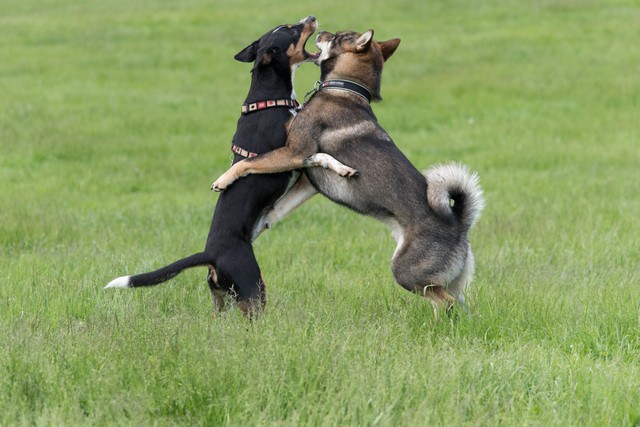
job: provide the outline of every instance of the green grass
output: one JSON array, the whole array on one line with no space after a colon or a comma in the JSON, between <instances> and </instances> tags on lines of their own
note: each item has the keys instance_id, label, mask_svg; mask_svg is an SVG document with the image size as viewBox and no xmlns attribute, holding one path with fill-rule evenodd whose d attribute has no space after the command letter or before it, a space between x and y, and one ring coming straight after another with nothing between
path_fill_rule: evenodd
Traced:
<instances>
[{"instance_id":1,"label":"green grass","mask_svg":"<svg viewBox=\"0 0 640 427\"><path fill-rule=\"evenodd\" d=\"M640 5L634 0L483 1L325 1L318 4L214 1L0 1L0 425L640 425L640 229L640 142ZM232 56L270 27L314 13L327 30L375 28L377 39L401 37L403 43L384 69L383 102L374 106L378 119L410 159L421 168L446 160L463 161L480 173L488 205L471 237L479 268L470 297L471 315L435 320L429 304L395 285L388 267L394 244L385 227L317 197L257 241L255 249L269 287L269 309L252 325L235 309L213 318L204 270L191 270L159 288L130 291L105 291L101 287L116 276L146 271L202 249L216 197L208 186L229 165L230 141L249 80L248 65L235 62ZM309 64L299 71L296 87L300 98L312 85L319 71Z\"/></svg>"}]
</instances>

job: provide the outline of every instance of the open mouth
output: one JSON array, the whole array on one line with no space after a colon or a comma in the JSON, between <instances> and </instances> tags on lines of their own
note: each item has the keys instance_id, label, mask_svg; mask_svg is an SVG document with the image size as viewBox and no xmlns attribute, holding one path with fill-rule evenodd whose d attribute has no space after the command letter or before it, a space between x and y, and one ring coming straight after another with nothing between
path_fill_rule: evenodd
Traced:
<instances>
[{"instance_id":1,"label":"open mouth","mask_svg":"<svg viewBox=\"0 0 640 427\"><path fill-rule=\"evenodd\" d=\"M306 42L310 39L312 34L311 33L305 42L305 46L303 46L303 50L306 58L315 62L319 57L321 55L321 51L319 51L311 53L306 50Z\"/></svg>"},{"instance_id":2,"label":"open mouth","mask_svg":"<svg viewBox=\"0 0 640 427\"><path fill-rule=\"evenodd\" d=\"M315 61L319 56L321 52L309 53L306 49L306 44L316 30L317 28L317 21L315 16L309 16L301 21L305 26L305 30L309 30L306 40L304 40L303 48L303 52L306 59Z\"/></svg>"},{"instance_id":3,"label":"open mouth","mask_svg":"<svg viewBox=\"0 0 640 427\"><path fill-rule=\"evenodd\" d=\"M305 52L308 56L309 59L313 61L316 65L319 65L319 59L322 53L322 49L318 44L318 42L317 37L314 44L318 50L317 52L309 53L305 51Z\"/></svg>"},{"instance_id":4,"label":"open mouth","mask_svg":"<svg viewBox=\"0 0 640 427\"><path fill-rule=\"evenodd\" d=\"M315 62L320 56L321 55L321 51L316 52L312 53L310 53L305 50L305 52L308 58Z\"/></svg>"},{"instance_id":5,"label":"open mouth","mask_svg":"<svg viewBox=\"0 0 640 427\"><path fill-rule=\"evenodd\" d=\"M315 62L317 61L321 54L321 51L311 53L306 50L306 43L311 37L312 33L311 33L305 42L305 46L303 46L303 51L306 59Z\"/></svg>"},{"instance_id":6,"label":"open mouth","mask_svg":"<svg viewBox=\"0 0 640 427\"><path fill-rule=\"evenodd\" d=\"M321 58L324 50L328 48L327 43L323 41L319 41L321 40L320 33L316 38L314 43L318 51L310 54L308 54L311 61L312 60L316 65L320 66Z\"/></svg>"}]
</instances>

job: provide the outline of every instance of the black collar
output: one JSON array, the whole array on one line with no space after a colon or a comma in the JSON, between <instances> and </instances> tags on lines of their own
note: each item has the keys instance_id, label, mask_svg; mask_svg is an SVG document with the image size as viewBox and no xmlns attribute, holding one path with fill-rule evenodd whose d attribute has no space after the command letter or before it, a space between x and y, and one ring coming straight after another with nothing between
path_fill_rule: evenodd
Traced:
<instances>
[{"instance_id":1,"label":"black collar","mask_svg":"<svg viewBox=\"0 0 640 427\"><path fill-rule=\"evenodd\" d=\"M339 79L334 80L327 80L323 82L317 82L313 90L305 95L305 102L318 92L325 89L333 89L349 91L357 94L361 96L367 100L371 104L372 96L368 89L361 85L351 81Z\"/></svg>"}]
</instances>

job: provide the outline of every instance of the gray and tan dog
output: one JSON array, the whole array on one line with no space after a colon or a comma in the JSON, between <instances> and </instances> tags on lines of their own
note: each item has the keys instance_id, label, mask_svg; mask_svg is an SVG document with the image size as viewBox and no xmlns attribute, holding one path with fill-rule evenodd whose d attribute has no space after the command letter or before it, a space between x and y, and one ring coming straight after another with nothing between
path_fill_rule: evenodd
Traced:
<instances>
[{"instance_id":1,"label":"gray and tan dog","mask_svg":"<svg viewBox=\"0 0 640 427\"><path fill-rule=\"evenodd\" d=\"M424 295L440 308L449 308L457 301L465 306L465 290L471 282L475 267L474 257L468 238L469 231L477 220L484 204L478 176L462 165L450 164L435 166L423 174L414 167L378 123L370 105L371 101L380 100L380 83L383 64L395 51L400 42L399 38L379 43L373 40L373 29L361 34L350 31L320 33L315 41L320 51L313 59L321 68L321 85L305 107L289 124L287 143L285 147L235 164L212 185L213 190L222 191L237 179L250 174L279 172L317 164L319 154L328 154L327 159L341 161L357 170L357 175L342 172L345 177L323 168L305 168L305 177L274 208L262 226L267 228L318 191L332 200L360 213L375 217L391 228L397 247L392 258L392 271L397 282L407 290Z\"/></svg>"}]
</instances>

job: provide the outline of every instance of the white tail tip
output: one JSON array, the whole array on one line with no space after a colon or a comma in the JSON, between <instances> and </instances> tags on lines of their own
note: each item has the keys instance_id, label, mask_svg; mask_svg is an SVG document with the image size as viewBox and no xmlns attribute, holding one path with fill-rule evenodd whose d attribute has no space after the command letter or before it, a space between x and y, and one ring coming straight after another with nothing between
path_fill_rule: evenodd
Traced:
<instances>
[{"instance_id":1,"label":"white tail tip","mask_svg":"<svg viewBox=\"0 0 640 427\"><path fill-rule=\"evenodd\" d=\"M130 288L130 276L124 276L117 278L108 283L104 288L104 289L111 288Z\"/></svg>"},{"instance_id":2,"label":"white tail tip","mask_svg":"<svg viewBox=\"0 0 640 427\"><path fill-rule=\"evenodd\" d=\"M451 213L450 199L452 198L452 193L459 192L465 196L464 205L461 215L461 221L470 229L475 223L484 207L484 201L482 188L480 187L478 174L469 170L467 166L456 163L444 163L446 164L435 165L424 173L428 183L427 196L430 206L441 215L447 215Z\"/></svg>"}]
</instances>

